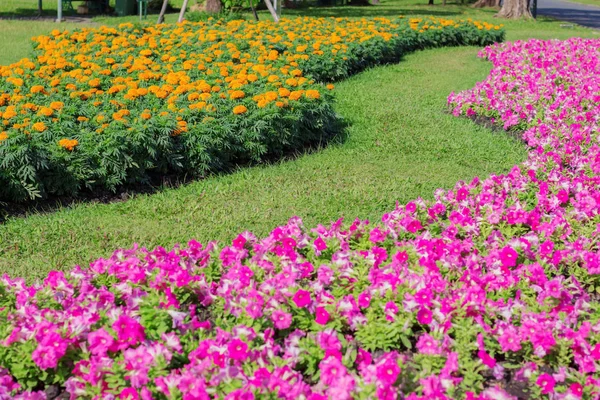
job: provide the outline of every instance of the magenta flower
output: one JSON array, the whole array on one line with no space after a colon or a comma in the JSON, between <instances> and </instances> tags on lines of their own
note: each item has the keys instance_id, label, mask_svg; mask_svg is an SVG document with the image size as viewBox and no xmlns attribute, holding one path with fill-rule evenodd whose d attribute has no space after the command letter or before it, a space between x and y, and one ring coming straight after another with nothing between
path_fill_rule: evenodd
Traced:
<instances>
[{"instance_id":1,"label":"magenta flower","mask_svg":"<svg viewBox=\"0 0 600 400\"><path fill-rule=\"evenodd\" d=\"M373 243L377 243L385 241L386 237L386 236L379 228L375 228L370 232L369 236L369 240Z\"/></svg>"},{"instance_id":2,"label":"magenta flower","mask_svg":"<svg viewBox=\"0 0 600 400\"><path fill-rule=\"evenodd\" d=\"M248 344L240 339L234 339L229 342L227 348L229 357L235 360L242 361L246 360L249 355Z\"/></svg>"},{"instance_id":3,"label":"magenta flower","mask_svg":"<svg viewBox=\"0 0 600 400\"><path fill-rule=\"evenodd\" d=\"M402 264L408 261L408 253L404 251L399 251L394 257L394 258L398 263Z\"/></svg>"},{"instance_id":4,"label":"magenta flower","mask_svg":"<svg viewBox=\"0 0 600 400\"><path fill-rule=\"evenodd\" d=\"M335 383L339 379L346 374L346 369L339 359L335 357L328 357L322 361L319 365L321 373L321 381L326 385L331 385Z\"/></svg>"},{"instance_id":5,"label":"magenta flower","mask_svg":"<svg viewBox=\"0 0 600 400\"><path fill-rule=\"evenodd\" d=\"M515 327L511 325L504 329L502 333L498 338L498 340L504 352L511 351L519 351L521 348L521 340Z\"/></svg>"},{"instance_id":6,"label":"magenta flower","mask_svg":"<svg viewBox=\"0 0 600 400\"><path fill-rule=\"evenodd\" d=\"M136 400L140 399L139 394L134 388L124 388L120 393L118 398L124 400Z\"/></svg>"},{"instance_id":7,"label":"magenta flower","mask_svg":"<svg viewBox=\"0 0 600 400\"><path fill-rule=\"evenodd\" d=\"M327 247L327 246L324 240L320 237L319 237L314 241L314 245L316 249L316 250L321 251L325 250Z\"/></svg>"},{"instance_id":8,"label":"magenta flower","mask_svg":"<svg viewBox=\"0 0 600 400\"><path fill-rule=\"evenodd\" d=\"M495 367L497 363L495 359L489 354L484 350L479 350L477 354L483 364L489 368L493 368Z\"/></svg>"},{"instance_id":9,"label":"magenta flower","mask_svg":"<svg viewBox=\"0 0 600 400\"><path fill-rule=\"evenodd\" d=\"M376 374L378 381L383 383L385 385L393 385L396 381L401 371L395 358L397 357L389 356L385 358L384 362L378 364L376 370Z\"/></svg>"},{"instance_id":10,"label":"magenta flower","mask_svg":"<svg viewBox=\"0 0 600 400\"><path fill-rule=\"evenodd\" d=\"M423 227L420 221L418 220L413 220L408 224L406 228L408 232L413 233L415 233L423 229Z\"/></svg>"},{"instance_id":11,"label":"magenta flower","mask_svg":"<svg viewBox=\"0 0 600 400\"><path fill-rule=\"evenodd\" d=\"M102 328L90 333L88 336L89 349L92 354L97 355L106 355L107 351L112 347L114 343L114 338L103 328Z\"/></svg>"},{"instance_id":12,"label":"magenta flower","mask_svg":"<svg viewBox=\"0 0 600 400\"><path fill-rule=\"evenodd\" d=\"M416 293L414 297L416 302L421 305L424 306L431 306L432 299L433 297L432 292L430 288L425 288L420 290Z\"/></svg>"},{"instance_id":13,"label":"magenta flower","mask_svg":"<svg viewBox=\"0 0 600 400\"><path fill-rule=\"evenodd\" d=\"M59 357L53 347L39 344L32 354L32 359L40 369L44 370L52 368L56 368L58 364Z\"/></svg>"},{"instance_id":14,"label":"magenta flower","mask_svg":"<svg viewBox=\"0 0 600 400\"><path fill-rule=\"evenodd\" d=\"M234 239L232 243L235 248L238 249L243 249L246 243L247 243L247 239L242 235L240 234Z\"/></svg>"},{"instance_id":15,"label":"magenta flower","mask_svg":"<svg viewBox=\"0 0 600 400\"><path fill-rule=\"evenodd\" d=\"M144 327L131 317L122 314L113 324L112 327L117 334L117 339L119 342L119 346L125 348L135 345L145 339Z\"/></svg>"},{"instance_id":16,"label":"magenta flower","mask_svg":"<svg viewBox=\"0 0 600 400\"><path fill-rule=\"evenodd\" d=\"M420 324L425 325L426 325L430 324L433 320L433 315L431 311L425 307L421 307L418 312L417 315L417 320Z\"/></svg>"},{"instance_id":17,"label":"magenta flower","mask_svg":"<svg viewBox=\"0 0 600 400\"><path fill-rule=\"evenodd\" d=\"M507 268L514 267L516 264L518 256L518 254L512 247L508 246L506 246L501 250L499 255L502 265Z\"/></svg>"},{"instance_id":18,"label":"magenta flower","mask_svg":"<svg viewBox=\"0 0 600 400\"><path fill-rule=\"evenodd\" d=\"M425 333L420 336L416 346L419 353L429 355L436 355L441 354L442 350L441 349L438 341L430 335Z\"/></svg>"},{"instance_id":19,"label":"magenta flower","mask_svg":"<svg viewBox=\"0 0 600 400\"><path fill-rule=\"evenodd\" d=\"M358 303L359 307L364 308L368 308L370 304L371 300L371 295L367 292L362 292L358 297Z\"/></svg>"},{"instance_id":20,"label":"magenta flower","mask_svg":"<svg viewBox=\"0 0 600 400\"><path fill-rule=\"evenodd\" d=\"M583 387L580 383L574 382L576 383L572 383L569 387L569 390L570 394L571 394L577 397L577 398L581 398L583 394Z\"/></svg>"},{"instance_id":21,"label":"magenta flower","mask_svg":"<svg viewBox=\"0 0 600 400\"><path fill-rule=\"evenodd\" d=\"M292 315L288 313L286 313L280 310L275 310L272 314L271 318L275 327L278 329L286 329L290 327L292 320Z\"/></svg>"},{"instance_id":22,"label":"magenta flower","mask_svg":"<svg viewBox=\"0 0 600 400\"><path fill-rule=\"evenodd\" d=\"M307 291L302 289L299 289L295 294L293 297L293 301L295 305L299 308L303 308L308 306L311 302L311 296L310 292Z\"/></svg>"},{"instance_id":23,"label":"magenta flower","mask_svg":"<svg viewBox=\"0 0 600 400\"><path fill-rule=\"evenodd\" d=\"M594 360L600 360L600 343L597 344L593 346L595 347L592 348L591 355Z\"/></svg>"},{"instance_id":24,"label":"magenta flower","mask_svg":"<svg viewBox=\"0 0 600 400\"><path fill-rule=\"evenodd\" d=\"M316 316L315 320L317 324L322 325L326 325L330 318L330 315L327 310L323 307L317 307L316 312Z\"/></svg>"},{"instance_id":25,"label":"magenta flower","mask_svg":"<svg viewBox=\"0 0 600 400\"><path fill-rule=\"evenodd\" d=\"M552 375L546 374L548 373L543 373L537 378L536 383L542 390L542 394L549 394L554 392L555 383L556 383Z\"/></svg>"}]
</instances>

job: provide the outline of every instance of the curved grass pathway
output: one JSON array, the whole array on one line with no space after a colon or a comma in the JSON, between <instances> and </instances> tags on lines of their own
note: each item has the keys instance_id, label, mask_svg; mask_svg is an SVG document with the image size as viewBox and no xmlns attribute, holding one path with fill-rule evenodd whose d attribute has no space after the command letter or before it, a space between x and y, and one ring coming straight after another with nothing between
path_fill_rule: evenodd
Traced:
<instances>
[{"instance_id":1,"label":"curved grass pathway","mask_svg":"<svg viewBox=\"0 0 600 400\"><path fill-rule=\"evenodd\" d=\"M449 48L424 51L409 55L399 64L374 68L336 85L337 109L350 123L346 142L275 165L243 169L233 174L213 177L175 189L168 189L152 195L141 195L124 202L108 204L82 204L51 213L11 219L0 227L0 273L41 279L50 269L63 269L76 264L83 265L96 258L109 255L118 247L131 247L135 241L149 247L168 246L194 238L204 242L211 240L227 241L246 228L261 236L294 215L300 216L309 227L327 223L340 217L378 219L385 211L393 208L396 200L403 202L419 197L431 198L436 187L452 187L459 180L506 171L526 157L525 147L505 135L494 134L468 120L454 117L446 112L446 97L450 92L469 88L489 72L489 64L476 58L476 48Z\"/></svg>"}]
</instances>

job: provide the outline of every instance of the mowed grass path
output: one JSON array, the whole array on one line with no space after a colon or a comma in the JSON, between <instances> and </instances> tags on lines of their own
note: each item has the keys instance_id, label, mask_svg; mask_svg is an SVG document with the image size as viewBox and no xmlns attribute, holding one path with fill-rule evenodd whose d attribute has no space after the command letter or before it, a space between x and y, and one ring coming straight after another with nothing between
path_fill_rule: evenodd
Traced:
<instances>
[{"instance_id":1,"label":"mowed grass path","mask_svg":"<svg viewBox=\"0 0 600 400\"><path fill-rule=\"evenodd\" d=\"M246 229L262 236L294 215L302 217L307 227L329 222L340 217L378 220L385 211L393 209L396 201L405 202L420 196L430 198L437 187L452 187L456 181L507 170L526 156L522 145L504 135L494 133L446 113L446 97L449 92L468 88L487 75L489 64L476 58L476 48L456 48L423 51L408 56L401 63L369 70L336 85L337 111L346 117L350 125L345 143L275 165L242 169L236 173L211 178L151 195L140 195L128 201L110 204L83 204L49 214L13 219L0 228L0 272L8 272L14 276L42 277L51 268L64 269L77 263L85 264L97 257L110 255L118 247L130 247L136 242L148 247L169 246L195 238L203 242L217 239L225 242Z\"/></svg>"}]
</instances>

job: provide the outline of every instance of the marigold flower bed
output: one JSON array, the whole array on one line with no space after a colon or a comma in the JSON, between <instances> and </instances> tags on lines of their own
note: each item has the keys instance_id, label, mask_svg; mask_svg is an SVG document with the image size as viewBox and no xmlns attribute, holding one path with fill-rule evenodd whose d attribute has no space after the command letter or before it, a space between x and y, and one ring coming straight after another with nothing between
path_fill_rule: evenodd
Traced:
<instances>
[{"instance_id":1,"label":"marigold flower bed","mask_svg":"<svg viewBox=\"0 0 600 400\"><path fill-rule=\"evenodd\" d=\"M487 45L504 39L501 27L469 20L457 21L436 18L408 19L398 17L354 20L302 18L283 20L279 23L235 21L163 25L140 28L127 23L117 28L84 29L72 32L53 31L51 36L36 37L35 57L0 69L0 200L19 201L51 195L75 195L83 190L116 190L120 185L145 183L155 177L176 173L197 176L279 156L288 151L325 142L339 131L339 119L332 107L331 85L322 84L346 77L371 65L398 60L406 52L427 47L455 45Z\"/></svg>"}]
</instances>

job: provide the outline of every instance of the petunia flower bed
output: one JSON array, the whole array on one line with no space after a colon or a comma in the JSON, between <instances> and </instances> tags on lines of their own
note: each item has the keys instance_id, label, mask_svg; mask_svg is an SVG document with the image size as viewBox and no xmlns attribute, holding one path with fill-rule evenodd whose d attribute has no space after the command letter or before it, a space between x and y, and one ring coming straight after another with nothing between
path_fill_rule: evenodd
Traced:
<instances>
[{"instance_id":1,"label":"petunia flower bed","mask_svg":"<svg viewBox=\"0 0 600 400\"><path fill-rule=\"evenodd\" d=\"M48 387L76 398L113 399L252 399L257 398L330 399L591 399L600 397L600 288L598 242L600 235L600 149L598 142L600 107L600 40L573 39L566 41L531 41L493 45L481 53L494 64L489 77L470 91L449 96L449 104L457 116L481 117L520 134L530 148L528 160L507 174L458 183L453 190L437 190L434 201L416 200L397 207L376 224L358 220L308 228L297 217L260 239L245 231L228 245L191 243L171 250L132 248L67 272L51 272L43 283L29 286L21 279L2 277L0 291L0 398L46 399Z\"/></svg>"},{"instance_id":2,"label":"petunia flower bed","mask_svg":"<svg viewBox=\"0 0 600 400\"><path fill-rule=\"evenodd\" d=\"M142 185L165 176L184 175L199 177L212 172L229 170L240 165L274 159L307 146L322 145L340 132L340 119L333 109L332 82L346 77L369 66L398 60L405 53L423 48L462 45L488 45L503 39L504 31L500 26L469 20L397 17L389 19L301 18L272 21L217 21L138 27L132 24L67 31L54 30L50 36L35 37L34 57L0 68L0 201L22 201L55 195L73 196L85 191L117 190L124 185Z\"/></svg>"}]
</instances>

